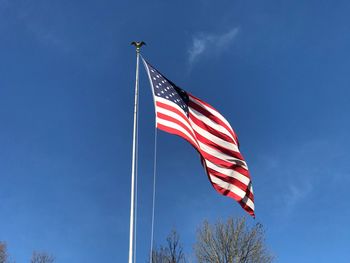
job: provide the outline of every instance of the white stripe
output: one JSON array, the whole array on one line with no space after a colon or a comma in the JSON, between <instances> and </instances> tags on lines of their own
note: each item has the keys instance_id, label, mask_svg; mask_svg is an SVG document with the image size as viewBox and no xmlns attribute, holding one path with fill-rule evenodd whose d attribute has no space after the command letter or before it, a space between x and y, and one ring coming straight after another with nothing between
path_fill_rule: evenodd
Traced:
<instances>
[{"instance_id":1,"label":"white stripe","mask_svg":"<svg viewBox=\"0 0 350 263\"><path fill-rule=\"evenodd\" d=\"M177 104L167 99L165 99L161 97L155 96L155 100L168 105L174 108L175 108L181 112L184 118L188 118L185 113L183 109Z\"/></svg>"},{"instance_id":2,"label":"white stripe","mask_svg":"<svg viewBox=\"0 0 350 263\"><path fill-rule=\"evenodd\" d=\"M189 98L191 101L204 108L215 116L219 118L222 121L230 128L232 133L235 134L235 133L232 128L228 121L217 111L207 106L201 102L199 101L195 98L191 96L189 96ZM236 144L238 143L234 140Z\"/></svg>"},{"instance_id":3,"label":"white stripe","mask_svg":"<svg viewBox=\"0 0 350 263\"><path fill-rule=\"evenodd\" d=\"M198 146L197 142L196 141L184 128L177 124L173 122L157 117L157 123L179 131L185 134L193 143L193 144Z\"/></svg>"},{"instance_id":4,"label":"white stripe","mask_svg":"<svg viewBox=\"0 0 350 263\"><path fill-rule=\"evenodd\" d=\"M156 106L156 111L164 114L174 118L178 120L188 128L191 132L191 138L195 144L195 145L199 145L197 143L196 137L193 131L193 129L187 120L189 120L188 119L184 112L182 108L180 107L175 103L166 99L156 96L155 95L156 102L159 102L167 105L179 111L179 113L176 113L167 109L163 108L161 107L163 106ZM185 129L181 128L185 131L186 131L186 135L188 134L186 130ZM157 117L156 117L157 120L161 118ZM168 122L170 123L168 120L163 120ZM165 125L169 127L171 126L167 125ZM173 124L177 125L176 123Z\"/></svg>"},{"instance_id":5,"label":"white stripe","mask_svg":"<svg viewBox=\"0 0 350 263\"><path fill-rule=\"evenodd\" d=\"M198 141L198 142L200 149L209 154L214 156L215 157L220 159L231 163L235 165L239 165L239 166L243 167L248 170L247 166L244 160L238 159L223 153L212 148Z\"/></svg>"},{"instance_id":6,"label":"white stripe","mask_svg":"<svg viewBox=\"0 0 350 263\"><path fill-rule=\"evenodd\" d=\"M244 203L248 206L254 211L255 207L255 206L252 200L250 199L246 196L247 197L243 198L242 202L243 200L243 204Z\"/></svg>"},{"instance_id":7,"label":"white stripe","mask_svg":"<svg viewBox=\"0 0 350 263\"><path fill-rule=\"evenodd\" d=\"M191 114L192 114L201 121L205 124L209 126L215 130L216 130L228 136L235 142L234 138L233 137L226 128L218 124L201 113L190 107L189 106L189 110Z\"/></svg>"},{"instance_id":8,"label":"white stripe","mask_svg":"<svg viewBox=\"0 0 350 263\"><path fill-rule=\"evenodd\" d=\"M244 184L248 186L250 181L250 180L247 176L243 175L238 172L231 169L226 169L228 168L221 167L213 163L208 160L205 160L206 165L207 167L216 171L227 176L234 178L238 180Z\"/></svg>"},{"instance_id":9,"label":"white stripe","mask_svg":"<svg viewBox=\"0 0 350 263\"><path fill-rule=\"evenodd\" d=\"M188 118L185 113L184 110L175 103L166 99L160 97L156 97L156 102L159 102L167 105L179 111L178 115L180 115L184 118L188 119ZM156 106L159 107L161 106Z\"/></svg>"},{"instance_id":10,"label":"white stripe","mask_svg":"<svg viewBox=\"0 0 350 263\"><path fill-rule=\"evenodd\" d=\"M251 183L249 186L249 190L253 195L253 188Z\"/></svg>"},{"instance_id":11,"label":"white stripe","mask_svg":"<svg viewBox=\"0 0 350 263\"><path fill-rule=\"evenodd\" d=\"M209 174L211 181L222 188L228 190L242 198L242 201L253 210L254 210L254 204L251 199L250 199L247 197L245 192L236 186L232 184L226 182L218 178L213 175Z\"/></svg>"},{"instance_id":12,"label":"white stripe","mask_svg":"<svg viewBox=\"0 0 350 263\"><path fill-rule=\"evenodd\" d=\"M189 123L187 118L186 121L182 116L178 114L173 112L173 111L163 108L160 106L157 107L157 112L158 112L173 118L179 121L190 130L192 135L194 138L196 137L193 131L193 129Z\"/></svg>"},{"instance_id":13,"label":"white stripe","mask_svg":"<svg viewBox=\"0 0 350 263\"><path fill-rule=\"evenodd\" d=\"M190 119L190 122L193 129L194 130L204 137L216 144L224 148L228 149L232 151L239 152L238 146L234 144L224 140L214 135L200 127Z\"/></svg>"},{"instance_id":14,"label":"white stripe","mask_svg":"<svg viewBox=\"0 0 350 263\"><path fill-rule=\"evenodd\" d=\"M217 177L211 174L209 174L211 181L216 184L222 188L223 188L232 192L237 195L241 198L243 199L244 198L246 194L245 191L244 191L238 187L234 185L224 181Z\"/></svg>"}]
</instances>

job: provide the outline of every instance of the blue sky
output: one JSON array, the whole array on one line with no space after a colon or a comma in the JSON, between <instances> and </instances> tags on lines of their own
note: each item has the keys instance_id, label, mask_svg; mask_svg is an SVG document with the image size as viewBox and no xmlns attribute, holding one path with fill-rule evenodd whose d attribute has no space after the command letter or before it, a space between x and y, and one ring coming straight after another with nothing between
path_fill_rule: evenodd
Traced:
<instances>
[{"instance_id":1,"label":"blue sky","mask_svg":"<svg viewBox=\"0 0 350 263\"><path fill-rule=\"evenodd\" d=\"M336 1L199 1L43 1L0 0L0 180L0 240L6 241L13 259L27 263L33 250L43 250L54 254L58 262L86 263L93 262L126 262L128 253L129 210L135 53L129 42L143 39L148 45L142 50L145 58L178 85L213 105L229 120L239 136L242 151L250 168L254 187L257 220L249 219L249 225L260 221L265 227L268 246L276 256L277 262L349 262L350 216L348 191L350 167L349 153L350 67L350 38L349 19L350 3L344 0ZM245 214L237 203L216 193L211 186L192 147L177 137L159 131L155 243L161 244L170 230L175 226L181 236L186 252L191 256L197 226L205 219L212 221ZM137 262L146 262L150 240L154 119L153 103L145 71L141 68L140 79L140 139Z\"/></svg>"}]
</instances>

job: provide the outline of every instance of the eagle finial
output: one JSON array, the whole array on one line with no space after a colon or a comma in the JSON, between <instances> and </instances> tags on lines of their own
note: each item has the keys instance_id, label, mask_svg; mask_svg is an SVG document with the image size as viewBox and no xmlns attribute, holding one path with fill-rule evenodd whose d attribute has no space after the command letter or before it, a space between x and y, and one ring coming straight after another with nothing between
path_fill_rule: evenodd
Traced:
<instances>
[{"instance_id":1,"label":"eagle finial","mask_svg":"<svg viewBox=\"0 0 350 263\"><path fill-rule=\"evenodd\" d=\"M137 42L138 41L135 41L131 42L131 45L134 45L136 47L136 51L139 52L140 48L144 45L145 45L147 44L143 41Z\"/></svg>"}]
</instances>

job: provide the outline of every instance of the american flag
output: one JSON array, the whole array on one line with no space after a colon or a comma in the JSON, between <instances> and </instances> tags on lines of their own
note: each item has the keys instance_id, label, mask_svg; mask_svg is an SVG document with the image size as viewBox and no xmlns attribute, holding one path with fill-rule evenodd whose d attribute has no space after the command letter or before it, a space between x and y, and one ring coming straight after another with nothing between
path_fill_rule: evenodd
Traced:
<instances>
[{"instance_id":1,"label":"american flag","mask_svg":"<svg viewBox=\"0 0 350 263\"><path fill-rule=\"evenodd\" d=\"M210 105L178 87L147 62L143 59L144 64L149 78L153 93L156 113L156 124L157 128L166 132L180 136L186 140L199 152L203 166L213 187L221 194L235 199L248 213L254 217L254 198L252 185L247 165L239 150L239 145L237 137L227 120L215 109Z\"/></svg>"}]
</instances>

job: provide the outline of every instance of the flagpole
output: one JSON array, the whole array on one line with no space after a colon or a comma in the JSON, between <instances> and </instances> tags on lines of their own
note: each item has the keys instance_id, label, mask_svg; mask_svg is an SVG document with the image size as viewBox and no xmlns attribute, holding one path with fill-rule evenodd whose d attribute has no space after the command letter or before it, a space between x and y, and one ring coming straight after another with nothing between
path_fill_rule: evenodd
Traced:
<instances>
[{"instance_id":1,"label":"flagpole","mask_svg":"<svg viewBox=\"0 0 350 263\"><path fill-rule=\"evenodd\" d=\"M136 70L135 87L134 110L133 133L132 159L131 185L131 194L130 217L130 222L129 245L129 263L133 263L133 256L134 236L134 213L135 207L134 209L135 201L135 182L136 160L136 150L137 144L136 146L137 127L138 123L137 122L138 102L139 92L139 63L140 49L144 42L133 42L130 44L135 45L136 49Z\"/></svg>"}]
</instances>

